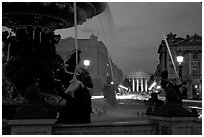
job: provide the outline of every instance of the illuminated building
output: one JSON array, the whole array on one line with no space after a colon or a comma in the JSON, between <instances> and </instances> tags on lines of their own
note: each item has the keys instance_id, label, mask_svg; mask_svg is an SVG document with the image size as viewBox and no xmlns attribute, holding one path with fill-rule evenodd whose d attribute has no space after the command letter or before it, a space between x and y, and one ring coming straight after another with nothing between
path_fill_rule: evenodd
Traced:
<instances>
[{"instance_id":1,"label":"illuminated building","mask_svg":"<svg viewBox=\"0 0 204 137\"><path fill-rule=\"evenodd\" d=\"M167 35L167 39L173 59L175 63L175 67L178 73L181 77L185 89L182 94L184 98L193 99L197 99L202 97L202 92L201 88L202 84L202 37L196 34L192 36L187 35L186 38L176 37L176 34L171 33ZM170 57L164 40L162 40L161 44L160 44L158 49L159 59L159 64L156 71L157 74L155 74L156 76L160 72L164 70L168 70L169 76L170 81L175 81L176 77L177 77L175 71L172 61ZM180 65L177 61L177 57L181 55L182 57L183 55L183 61ZM179 67L181 67L180 72L179 71Z\"/></svg>"}]
</instances>

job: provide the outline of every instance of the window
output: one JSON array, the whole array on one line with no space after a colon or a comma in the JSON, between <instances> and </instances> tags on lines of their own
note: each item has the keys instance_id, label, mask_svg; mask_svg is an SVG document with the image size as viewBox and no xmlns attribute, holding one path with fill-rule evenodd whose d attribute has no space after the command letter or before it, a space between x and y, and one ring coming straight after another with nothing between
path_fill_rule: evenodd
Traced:
<instances>
[{"instance_id":1,"label":"window","mask_svg":"<svg viewBox=\"0 0 204 137\"><path fill-rule=\"evenodd\" d=\"M193 66L193 76L198 76L198 67L197 66Z\"/></svg>"},{"instance_id":2,"label":"window","mask_svg":"<svg viewBox=\"0 0 204 137\"><path fill-rule=\"evenodd\" d=\"M195 51L193 54L193 61L197 61L198 55L197 51L196 53Z\"/></svg>"}]
</instances>

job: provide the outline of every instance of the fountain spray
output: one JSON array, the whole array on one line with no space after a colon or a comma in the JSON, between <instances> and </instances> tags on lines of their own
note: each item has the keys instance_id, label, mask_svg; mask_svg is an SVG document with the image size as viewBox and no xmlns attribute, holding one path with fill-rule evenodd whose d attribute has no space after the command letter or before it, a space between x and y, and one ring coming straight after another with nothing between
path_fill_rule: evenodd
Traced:
<instances>
[{"instance_id":1,"label":"fountain spray","mask_svg":"<svg viewBox=\"0 0 204 137\"><path fill-rule=\"evenodd\" d=\"M155 8L154 8L152 3L150 3L150 7L152 8L153 14L158 26L158 27L160 30L162 34L162 36L165 41L166 46L171 59L175 72L177 78L179 78L179 77L175 64L175 62L172 56L171 51L169 47L169 45L163 30L160 22L157 16L156 17L156 13Z\"/></svg>"},{"instance_id":2,"label":"fountain spray","mask_svg":"<svg viewBox=\"0 0 204 137\"><path fill-rule=\"evenodd\" d=\"M109 47L111 46L110 42L110 38L108 43L108 39L107 39L105 30L109 31L109 36L111 37L115 36L113 35L113 31L110 31L114 28L113 27L112 15L108 4L107 3L105 11L101 14L101 16L98 16L99 20L99 24L101 25L101 28L103 35L105 43L105 45L109 46ZM107 50L108 52L108 59L110 66L112 79L113 83L115 81L114 79L114 75L113 70L112 63L110 55L109 50ZM102 21L104 20L108 21L108 23L105 27L104 25L106 24ZM102 19L102 16L105 17L106 18ZM109 27L107 30L106 27ZM113 38L112 39L113 41Z\"/></svg>"},{"instance_id":3,"label":"fountain spray","mask_svg":"<svg viewBox=\"0 0 204 137\"><path fill-rule=\"evenodd\" d=\"M77 13L76 2L74 2L74 20L75 34L75 41L76 55L76 67L78 64L78 55L77 51L78 47L77 40Z\"/></svg>"}]
</instances>

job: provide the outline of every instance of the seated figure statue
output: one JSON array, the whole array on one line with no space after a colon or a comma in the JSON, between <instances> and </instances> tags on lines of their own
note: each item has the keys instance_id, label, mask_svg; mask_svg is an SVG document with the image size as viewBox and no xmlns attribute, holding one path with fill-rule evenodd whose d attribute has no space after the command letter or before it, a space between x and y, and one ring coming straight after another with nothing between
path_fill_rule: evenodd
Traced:
<instances>
[{"instance_id":1,"label":"seated figure statue","mask_svg":"<svg viewBox=\"0 0 204 137\"><path fill-rule=\"evenodd\" d=\"M49 112L48 108L44 106L41 102L41 101L39 93L39 89L36 85L32 84L33 85L28 86L25 93L26 100L24 104L22 104L16 108L10 110L8 115L8 119L39 119L50 118L55 117L50 115L53 114Z\"/></svg>"}]
</instances>

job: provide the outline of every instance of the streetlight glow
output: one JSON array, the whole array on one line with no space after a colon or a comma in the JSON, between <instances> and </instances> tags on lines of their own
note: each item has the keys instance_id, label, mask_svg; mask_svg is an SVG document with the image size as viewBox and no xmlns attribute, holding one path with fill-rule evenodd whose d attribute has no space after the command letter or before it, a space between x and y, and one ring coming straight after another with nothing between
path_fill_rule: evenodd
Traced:
<instances>
[{"instance_id":1,"label":"streetlight glow","mask_svg":"<svg viewBox=\"0 0 204 137\"><path fill-rule=\"evenodd\" d=\"M179 70L179 76L182 82L182 65L184 57L180 55L176 57L178 58L177 59Z\"/></svg>"},{"instance_id":2,"label":"streetlight glow","mask_svg":"<svg viewBox=\"0 0 204 137\"><path fill-rule=\"evenodd\" d=\"M84 60L84 64L87 68L90 64L90 60Z\"/></svg>"},{"instance_id":3,"label":"streetlight glow","mask_svg":"<svg viewBox=\"0 0 204 137\"><path fill-rule=\"evenodd\" d=\"M180 65L183 61L183 56L179 55L181 56L177 56L177 61Z\"/></svg>"}]
</instances>

